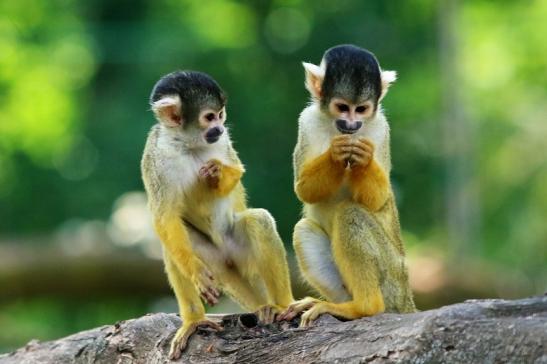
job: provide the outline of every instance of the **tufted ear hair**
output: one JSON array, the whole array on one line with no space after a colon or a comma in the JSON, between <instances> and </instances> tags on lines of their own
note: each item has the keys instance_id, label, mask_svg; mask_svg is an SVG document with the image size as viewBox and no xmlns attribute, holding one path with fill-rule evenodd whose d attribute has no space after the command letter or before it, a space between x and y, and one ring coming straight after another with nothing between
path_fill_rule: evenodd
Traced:
<instances>
[{"instance_id":1,"label":"tufted ear hair","mask_svg":"<svg viewBox=\"0 0 547 364\"><path fill-rule=\"evenodd\" d=\"M169 127L174 127L182 124L182 118L181 101L179 95L167 95L156 101L151 104L151 106L155 116L159 122Z\"/></svg>"},{"instance_id":2,"label":"tufted ear hair","mask_svg":"<svg viewBox=\"0 0 547 364\"><path fill-rule=\"evenodd\" d=\"M382 86L381 94L379 100L380 101L382 100L387 93L388 89L392 83L396 81L397 77L397 72L395 71L382 71L381 74L381 88Z\"/></svg>"},{"instance_id":3,"label":"tufted ear hair","mask_svg":"<svg viewBox=\"0 0 547 364\"><path fill-rule=\"evenodd\" d=\"M320 99L321 97L322 85L324 77L324 69L319 66L310 63L302 62L305 70L305 85L313 98Z\"/></svg>"}]
</instances>

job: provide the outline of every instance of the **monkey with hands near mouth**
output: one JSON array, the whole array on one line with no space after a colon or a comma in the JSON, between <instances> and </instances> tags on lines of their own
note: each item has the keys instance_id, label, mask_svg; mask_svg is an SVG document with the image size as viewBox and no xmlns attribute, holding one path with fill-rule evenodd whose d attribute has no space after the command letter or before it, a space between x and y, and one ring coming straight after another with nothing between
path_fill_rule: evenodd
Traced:
<instances>
[{"instance_id":1,"label":"monkey with hands near mouth","mask_svg":"<svg viewBox=\"0 0 547 364\"><path fill-rule=\"evenodd\" d=\"M221 289L247 310L256 311L261 322L269 323L293 301L284 246L276 230L275 221L265 209L247 209L244 189L240 181L244 169L233 147L224 123L226 119L226 97L223 91L211 77L203 73L190 71L178 71L165 76L158 81L152 92L150 102L158 122L149 134L141 164L142 175L157 233L163 245L165 267L169 281L176 295L183 323L172 341L169 355L171 359L179 359L190 336L200 326L207 326L215 330L222 330L218 323L206 319L204 307L199 297L211 305L217 303Z\"/></svg>"},{"instance_id":2,"label":"monkey with hands near mouth","mask_svg":"<svg viewBox=\"0 0 547 364\"><path fill-rule=\"evenodd\" d=\"M389 126L380 106L389 86L396 78L396 72L381 70L378 62L372 53L352 45L341 45L327 50L319 67L309 63L303 63L306 74L306 86L312 97L312 103L300 114L298 140L294 153L295 192L304 205L304 217L295 226L293 240L299 267L304 278L324 297L325 301L308 297L294 303L285 312L278 316L278 320L291 319L301 312L306 311L301 317L301 326L307 326L323 312L347 319L354 319L383 312L414 312L415 308L409 282L397 210L389 178L391 166L389 144Z\"/></svg>"}]
</instances>

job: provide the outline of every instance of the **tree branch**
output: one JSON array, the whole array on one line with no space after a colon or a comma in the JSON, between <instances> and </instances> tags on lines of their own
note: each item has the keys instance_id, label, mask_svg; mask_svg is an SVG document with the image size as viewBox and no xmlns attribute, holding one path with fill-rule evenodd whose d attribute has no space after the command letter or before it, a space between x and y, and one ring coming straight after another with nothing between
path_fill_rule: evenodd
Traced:
<instances>
[{"instance_id":1,"label":"tree branch","mask_svg":"<svg viewBox=\"0 0 547 364\"><path fill-rule=\"evenodd\" d=\"M322 316L311 329L297 329L297 322L284 322L266 326L256 325L256 318L253 314L214 316L223 321L225 330L219 334L203 330L193 337L181 361L188 363L277 363L360 362L384 363L391 362L442 362L461 363L484 362L547 362L547 295L513 301L499 300L474 300L433 310L410 314L384 314L343 323L331 316ZM170 340L182 321L176 314L147 314L146 316L78 333L60 340L41 343L36 340L9 354L0 355L0 364L26 363L169 363L167 356Z\"/></svg>"}]
</instances>

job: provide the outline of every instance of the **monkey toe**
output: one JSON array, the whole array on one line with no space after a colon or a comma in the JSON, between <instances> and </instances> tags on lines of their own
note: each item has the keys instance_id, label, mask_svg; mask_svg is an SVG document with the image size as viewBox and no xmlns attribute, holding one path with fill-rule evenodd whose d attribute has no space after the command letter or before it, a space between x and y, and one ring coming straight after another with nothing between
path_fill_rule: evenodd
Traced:
<instances>
[{"instance_id":1,"label":"monkey toe","mask_svg":"<svg viewBox=\"0 0 547 364\"><path fill-rule=\"evenodd\" d=\"M264 324L270 324L274 322L276 318L276 314L277 316L281 311L277 306L273 305L265 305L260 308L260 309L256 311L256 315L257 315L260 322Z\"/></svg>"},{"instance_id":2,"label":"monkey toe","mask_svg":"<svg viewBox=\"0 0 547 364\"><path fill-rule=\"evenodd\" d=\"M203 327L207 327L212 329L215 331L223 331L223 327L219 324L213 321L207 320L203 320L188 324L184 324L177 332L171 343L170 351L168 356L170 360L179 360L187 346L189 338L196 332L198 328Z\"/></svg>"},{"instance_id":3,"label":"monkey toe","mask_svg":"<svg viewBox=\"0 0 547 364\"><path fill-rule=\"evenodd\" d=\"M187 345L188 339L196 330L197 326L192 325L188 325L188 326L180 328L175 335L171 343L169 354L169 360L178 360L182 355L182 353L185 349Z\"/></svg>"},{"instance_id":4,"label":"monkey toe","mask_svg":"<svg viewBox=\"0 0 547 364\"><path fill-rule=\"evenodd\" d=\"M322 302L317 299L311 297L307 297L303 299L298 301L297 301L292 304L283 312L278 316L277 321L284 320L290 321L297 316L302 312L311 309L315 304Z\"/></svg>"},{"instance_id":5,"label":"monkey toe","mask_svg":"<svg viewBox=\"0 0 547 364\"><path fill-rule=\"evenodd\" d=\"M326 312L326 306L324 302L321 302L317 303L302 315L300 325L300 327L310 327L313 323L318 317L320 315Z\"/></svg>"}]
</instances>

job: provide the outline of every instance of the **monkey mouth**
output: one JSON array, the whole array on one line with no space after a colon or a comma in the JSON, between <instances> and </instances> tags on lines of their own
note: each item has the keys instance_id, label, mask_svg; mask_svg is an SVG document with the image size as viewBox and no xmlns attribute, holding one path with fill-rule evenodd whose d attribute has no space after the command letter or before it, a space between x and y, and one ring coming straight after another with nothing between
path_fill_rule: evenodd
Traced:
<instances>
[{"instance_id":1,"label":"monkey mouth","mask_svg":"<svg viewBox=\"0 0 547 364\"><path fill-rule=\"evenodd\" d=\"M336 120L336 124L335 122L336 127L341 133L346 134L352 134L356 133L362 126L364 124L360 121L349 123L342 119Z\"/></svg>"},{"instance_id":2,"label":"monkey mouth","mask_svg":"<svg viewBox=\"0 0 547 364\"><path fill-rule=\"evenodd\" d=\"M207 131L207 132L204 136L205 139L207 143L211 144L217 142L220 138L224 132L224 128L221 126L216 126Z\"/></svg>"},{"instance_id":3,"label":"monkey mouth","mask_svg":"<svg viewBox=\"0 0 547 364\"><path fill-rule=\"evenodd\" d=\"M347 129L339 127L337 127L338 131L339 131L344 134L353 134L357 132L359 130L357 129Z\"/></svg>"},{"instance_id":4,"label":"monkey mouth","mask_svg":"<svg viewBox=\"0 0 547 364\"><path fill-rule=\"evenodd\" d=\"M210 137L206 137L205 139L208 144L212 144L216 142L220 139L220 135L216 136Z\"/></svg>"}]
</instances>

